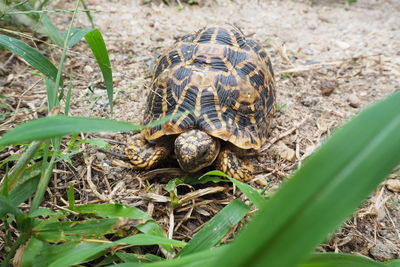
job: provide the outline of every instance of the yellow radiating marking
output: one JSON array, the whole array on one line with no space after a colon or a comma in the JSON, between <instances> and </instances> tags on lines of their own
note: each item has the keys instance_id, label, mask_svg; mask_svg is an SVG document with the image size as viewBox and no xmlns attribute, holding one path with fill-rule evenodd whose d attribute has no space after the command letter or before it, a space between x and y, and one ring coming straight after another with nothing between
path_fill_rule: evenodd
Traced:
<instances>
[{"instance_id":1,"label":"yellow radiating marking","mask_svg":"<svg viewBox=\"0 0 400 267\"><path fill-rule=\"evenodd\" d=\"M234 34L231 30L228 30L230 37L230 39L232 43L234 46L239 48L239 46L236 38Z\"/></svg>"}]
</instances>

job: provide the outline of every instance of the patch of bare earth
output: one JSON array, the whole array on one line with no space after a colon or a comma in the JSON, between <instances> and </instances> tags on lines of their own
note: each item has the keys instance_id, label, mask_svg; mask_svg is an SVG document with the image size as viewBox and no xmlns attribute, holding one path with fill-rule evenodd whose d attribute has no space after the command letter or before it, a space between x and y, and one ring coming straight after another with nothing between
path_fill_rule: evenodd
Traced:
<instances>
[{"instance_id":1,"label":"patch of bare earth","mask_svg":"<svg viewBox=\"0 0 400 267\"><path fill-rule=\"evenodd\" d=\"M174 42L174 38L213 23L234 23L240 26L246 35L263 43L269 52L276 74L279 111L276 115L271 128L270 141L253 161L258 167L257 174L250 184L258 189L267 186L267 194L273 192L301 163L334 130L370 104L388 95L400 87L400 6L398 1L383 1L361 0L351 5L329 1L202 1L201 5L185 6L180 11L175 3L167 6L157 0L145 5L135 1L86 0L87 5L92 9L102 11L93 14L96 25L105 37L113 68L115 92L115 111L112 118L140 123L143 113L149 81L150 67L154 58ZM74 157L73 163L60 163L53 178L47 205L52 207L66 206L66 190L72 182L79 193L77 203L120 202L139 207L145 210L159 222L171 238L187 241L214 215L235 197L243 197L228 185L185 186L179 187L181 206L174 211L170 209L168 192L163 188L173 174L163 171L157 176L128 169L120 159L86 146L83 153ZM365 255L381 261L398 258L400 254L400 208L399 169L369 197L358 211L319 250L351 253ZM21 61L7 53L1 53L4 71L0 86L2 93L13 99L6 102L14 110L19 110L18 115L4 118L0 130L5 130L26 120L40 116L46 101L44 88ZM105 91L101 87L101 75L86 44L79 44L71 53L65 73L71 75L74 88L71 114L98 117L109 117ZM57 14L53 19L60 28L66 28L70 15ZM127 135L117 134L97 134L96 137L124 142ZM86 15L78 14L78 27L90 27ZM55 8L72 9L75 2L59 2ZM122 152L121 146L113 143L112 150ZM57 55L59 51L48 50L49 55ZM9 154L22 152L10 149Z\"/></svg>"}]
</instances>

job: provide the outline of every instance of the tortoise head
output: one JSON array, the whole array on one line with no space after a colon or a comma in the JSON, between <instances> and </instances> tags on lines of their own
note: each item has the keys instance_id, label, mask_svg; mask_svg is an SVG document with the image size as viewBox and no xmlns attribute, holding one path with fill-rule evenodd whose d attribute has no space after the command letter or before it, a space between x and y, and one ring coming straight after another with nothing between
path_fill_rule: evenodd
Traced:
<instances>
[{"instance_id":1,"label":"tortoise head","mask_svg":"<svg viewBox=\"0 0 400 267\"><path fill-rule=\"evenodd\" d=\"M220 148L220 143L218 139L214 138L207 134L199 130L191 130L181 134L176 138L175 143L175 154L177 158L178 162L180 166L184 171L193 173L198 171L203 168L211 165L214 161L218 155Z\"/></svg>"}]
</instances>

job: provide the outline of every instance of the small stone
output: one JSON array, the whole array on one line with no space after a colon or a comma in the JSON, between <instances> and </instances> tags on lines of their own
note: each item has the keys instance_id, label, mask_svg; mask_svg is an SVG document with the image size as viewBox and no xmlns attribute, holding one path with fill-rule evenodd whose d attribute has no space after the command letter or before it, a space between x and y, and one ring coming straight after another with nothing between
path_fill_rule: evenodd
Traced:
<instances>
[{"instance_id":1,"label":"small stone","mask_svg":"<svg viewBox=\"0 0 400 267\"><path fill-rule=\"evenodd\" d=\"M354 108L358 108L360 105L360 101L358 97L354 94L351 94L348 98L349 105Z\"/></svg>"},{"instance_id":2,"label":"small stone","mask_svg":"<svg viewBox=\"0 0 400 267\"><path fill-rule=\"evenodd\" d=\"M301 98L300 103L304 106L308 107L315 106L318 102L318 100L314 98L310 97L306 97L302 99Z\"/></svg>"},{"instance_id":3,"label":"small stone","mask_svg":"<svg viewBox=\"0 0 400 267\"><path fill-rule=\"evenodd\" d=\"M91 66L87 65L86 66L85 65L83 69L84 73L85 73L89 74L93 72L93 68Z\"/></svg>"},{"instance_id":4,"label":"small stone","mask_svg":"<svg viewBox=\"0 0 400 267\"><path fill-rule=\"evenodd\" d=\"M390 261L388 260L396 259L397 256L395 252L396 250L396 246L391 242L387 240L386 240L384 244L382 241L377 240L375 247L371 248L369 251L372 257L377 260L380 261Z\"/></svg>"},{"instance_id":5,"label":"small stone","mask_svg":"<svg viewBox=\"0 0 400 267\"><path fill-rule=\"evenodd\" d=\"M386 184L387 189L394 192L400 192L400 180L398 179L388 179L385 184Z\"/></svg>"},{"instance_id":6,"label":"small stone","mask_svg":"<svg viewBox=\"0 0 400 267\"><path fill-rule=\"evenodd\" d=\"M344 49L344 50L349 48L351 46L347 43L342 41L336 40L335 43L339 48Z\"/></svg>"},{"instance_id":7,"label":"small stone","mask_svg":"<svg viewBox=\"0 0 400 267\"><path fill-rule=\"evenodd\" d=\"M321 82L321 94L325 96L328 96L332 94L337 86L336 84L330 81L326 80L325 80Z\"/></svg>"},{"instance_id":8,"label":"small stone","mask_svg":"<svg viewBox=\"0 0 400 267\"><path fill-rule=\"evenodd\" d=\"M99 160L104 160L106 157L107 156L103 153L99 152L96 153L96 158Z\"/></svg>"}]
</instances>

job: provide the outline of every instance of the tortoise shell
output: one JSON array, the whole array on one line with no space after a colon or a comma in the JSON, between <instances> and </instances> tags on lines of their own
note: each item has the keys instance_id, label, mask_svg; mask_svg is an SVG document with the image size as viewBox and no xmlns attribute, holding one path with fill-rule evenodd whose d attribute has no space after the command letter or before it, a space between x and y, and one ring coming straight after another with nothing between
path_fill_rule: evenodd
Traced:
<instances>
[{"instance_id":1,"label":"tortoise shell","mask_svg":"<svg viewBox=\"0 0 400 267\"><path fill-rule=\"evenodd\" d=\"M163 55L159 58L154 69L143 122L147 124L169 115L183 113L181 117L176 117L169 122L158 126L143 130L142 135L148 140L155 140L163 136L182 133L190 129L199 129L215 137L231 143L243 149L258 149L265 143L271 115L274 110L275 94L275 82L271 62L264 49L255 41L245 38L244 34L236 27L229 25L225 26L216 26L205 28L193 34L186 35L181 38Z\"/></svg>"}]
</instances>

